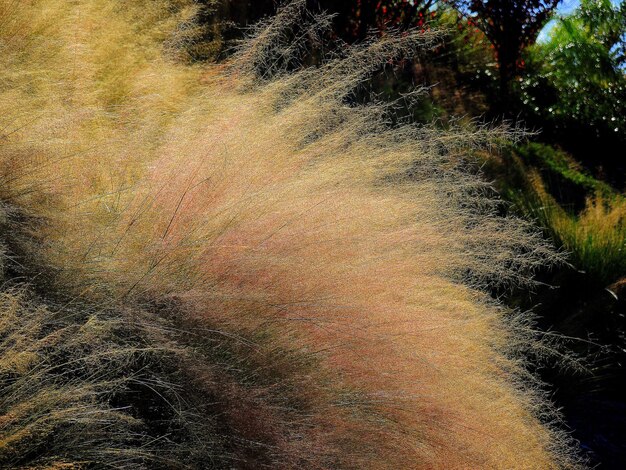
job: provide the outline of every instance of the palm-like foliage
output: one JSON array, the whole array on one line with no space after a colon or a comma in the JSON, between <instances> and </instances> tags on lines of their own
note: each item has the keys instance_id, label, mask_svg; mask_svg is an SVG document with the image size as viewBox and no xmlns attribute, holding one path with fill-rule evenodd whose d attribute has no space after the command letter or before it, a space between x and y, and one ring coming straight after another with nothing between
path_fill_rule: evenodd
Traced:
<instances>
[{"instance_id":1,"label":"palm-like foliage","mask_svg":"<svg viewBox=\"0 0 626 470\"><path fill-rule=\"evenodd\" d=\"M624 70L626 45L626 1L619 8L607 0L584 0L580 8L571 15L559 19L547 42L537 45L531 53L531 68L536 67L537 73L526 78L522 84L525 104L536 111L544 120L562 128L567 127L573 122L582 123L588 128L593 129L598 137L622 135L626 132L626 75ZM552 99L544 102L546 95L552 95Z\"/></svg>"}]
</instances>

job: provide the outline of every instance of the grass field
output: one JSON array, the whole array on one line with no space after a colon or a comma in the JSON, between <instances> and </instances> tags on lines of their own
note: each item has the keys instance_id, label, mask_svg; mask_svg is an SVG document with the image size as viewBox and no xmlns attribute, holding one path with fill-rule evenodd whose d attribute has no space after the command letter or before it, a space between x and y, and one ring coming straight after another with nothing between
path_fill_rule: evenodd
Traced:
<instances>
[{"instance_id":1,"label":"grass field","mask_svg":"<svg viewBox=\"0 0 626 470\"><path fill-rule=\"evenodd\" d=\"M432 36L409 34L357 46L313 69L294 66L304 46L297 42L324 27L325 18L308 15L297 0L260 28L225 65L190 64L185 49L197 38L195 3L185 0L74 0L0 1L0 167L5 280L0 298L0 464L11 468L538 468L575 468L579 462L542 387L529 370L530 362L548 355L554 346L533 330L532 317L504 309L486 293L493 286L531 286L533 270L561 259L527 221L502 217L487 185L463 161L468 150L500 139L506 130L388 126L386 105L348 105L347 97L381 63L433 40Z\"/></svg>"}]
</instances>

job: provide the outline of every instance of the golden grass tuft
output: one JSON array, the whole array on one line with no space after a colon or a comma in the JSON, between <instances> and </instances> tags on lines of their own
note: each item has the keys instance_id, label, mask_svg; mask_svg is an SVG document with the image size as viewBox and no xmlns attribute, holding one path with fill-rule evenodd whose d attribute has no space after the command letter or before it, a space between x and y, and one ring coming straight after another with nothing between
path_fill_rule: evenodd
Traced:
<instances>
[{"instance_id":1,"label":"golden grass tuft","mask_svg":"<svg viewBox=\"0 0 626 470\"><path fill-rule=\"evenodd\" d=\"M345 99L378 63L434 39L413 34L357 46L317 68L291 69L302 46L284 47L293 23L314 32L327 21L303 14L303 1L296 1L255 35L227 66L191 66L177 62L173 45L194 14L194 2L138 1L121 3L110 0L31 0L28 5L0 0L0 130L1 198L44 220L30 234L43 242L29 254L28 273L45 264L55 270L45 278L47 287L75 301L151 312L178 332L176 346L186 349L179 386L208 417L225 416L228 432L214 428L202 439L231 440L218 449L232 466L243 468L569 468L578 465L565 435L554 426L556 415L527 367L529 351L541 354L542 346L529 321L493 302L484 289L494 285L526 285L534 268L558 258L547 244L522 221L497 217L487 186L462 163L466 149L494 138L491 131L387 125L385 105L350 106ZM21 346L2 366L31 380L33 338L25 335ZM18 413L40 397L34 391L2 412ZM100 465L119 465L104 452L85 453L85 460ZM39 406L43 417L53 408L73 423L72 406ZM3 308L3 323L27 320L29 314ZM81 399L66 382L59 392ZM204 402L210 397L223 405L216 410ZM104 335L97 327L89 332L97 342ZM68 347L62 338L54 348Z\"/></svg>"},{"instance_id":2,"label":"golden grass tuft","mask_svg":"<svg viewBox=\"0 0 626 470\"><path fill-rule=\"evenodd\" d=\"M597 193L586 198L583 210L578 214L572 214L562 208L546 190L543 183L538 175L532 175L530 184L540 204L533 211L538 217L542 225L546 226L553 235L572 256L572 260L577 268L591 272L606 284L617 281L626 267L625 241L626 237L626 200L622 195Z\"/></svg>"}]
</instances>

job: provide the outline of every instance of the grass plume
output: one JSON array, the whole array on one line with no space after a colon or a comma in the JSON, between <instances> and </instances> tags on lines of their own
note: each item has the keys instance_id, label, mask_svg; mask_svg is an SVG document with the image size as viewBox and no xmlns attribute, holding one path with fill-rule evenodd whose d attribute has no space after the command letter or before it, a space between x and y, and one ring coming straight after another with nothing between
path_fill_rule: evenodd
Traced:
<instances>
[{"instance_id":1,"label":"grass plume","mask_svg":"<svg viewBox=\"0 0 626 470\"><path fill-rule=\"evenodd\" d=\"M5 110L0 120L1 199L41 221L27 233L36 241L20 259L24 273L71 305L97 305L103 312L124 308L126 322L136 314L151 345L172 350L180 371L154 370L164 383L176 382L193 415L204 416L216 425L196 431L193 418L183 434L216 444L208 450L213 466L248 468L555 468L577 466L567 438L554 423L558 418L527 367L528 350L542 351L542 344L521 319L494 302L485 291L493 285L530 285L533 269L560 258L530 225L518 219L499 217L488 187L463 161L467 149L500 137L486 130L453 129L448 131L406 124L390 126L385 104L352 105L348 97L377 65L434 39L416 34L389 37L351 48L318 67L298 68L291 59L301 46L285 47L291 25L304 15L302 1L292 2L252 37L227 65L187 65L171 50L195 12L194 2L178 1L32 0L28 4L0 0L0 102ZM76 458L98 466L121 466L104 447L86 442L90 451ZM83 433L65 439L51 429L46 436L64 446L57 455L66 455ZM186 440L173 441L170 459L139 459L169 468ZM3 317L29 322L31 308L3 308ZM133 414L110 407L111 398L99 396L98 406L114 418ZM324 27L328 19L306 16L305 35ZM28 394L1 411L9 415L38 395ZM58 382L61 392L76 397L71 379ZM78 375L79 386L90 391L92 377ZM95 377L103 377L110 364L95 363ZM42 339L28 337L20 342L27 351ZM15 362L42 361L16 351ZM139 427L156 419L148 414L137 417ZM21 366L25 380L35 380L28 365ZM143 445L125 440L129 453ZM160 334L150 333L151 317Z\"/></svg>"}]
</instances>

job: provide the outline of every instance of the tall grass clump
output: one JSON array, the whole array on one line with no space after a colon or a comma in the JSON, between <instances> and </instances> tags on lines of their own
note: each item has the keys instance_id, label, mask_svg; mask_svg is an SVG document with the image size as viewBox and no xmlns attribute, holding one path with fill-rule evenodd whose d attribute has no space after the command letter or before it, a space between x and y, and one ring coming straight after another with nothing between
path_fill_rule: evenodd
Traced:
<instances>
[{"instance_id":1,"label":"tall grass clump","mask_svg":"<svg viewBox=\"0 0 626 470\"><path fill-rule=\"evenodd\" d=\"M497 171L505 182L504 192L520 211L535 219L569 256L569 260L576 269L587 272L605 286L616 281L626 273L626 202L624 197L607 184L590 176L565 153L545 145L532 143L504 152L501 161L492 166L501 168Z\"/></svg>"},{"instance_id":2,"label":"tall grass clump","mask_svg":"<svg viewBox=\"0 0 626 470\"><path fill-rule=\"evenodd\" d=\"M405 123L390 125L388 104L353 105L354 90L382 63L435 40L434 35L394 35L343 50L316 67L303 67L307 42L319 36L329 19L308 14L301 0L289 3L275 19L261 25L225 65L185 65L182 45L193 40L193 1L33 0L28 5L0 0L0 71L2 199L38 221L25 228L34 241L19 257L21 275L64 305L95 305L102 311L126 311L121 327L136 315L152 347L162 341L178 359L177 374L166 368L154 374L172 383L189 408L182 438L172 440L173 453L211 441L208 460L181 461L193 468L547 468L576 468L577 461L539 382L528 369L548 348L533 330L532 319L505 309L487 294L490 287L529 286L534 269L560 259L538 233L520 219L500 217L489 189L463 160L469 148L489 144L506 131L454 129L447 131ZM142 410L137 400L98 396L111 414L119 406ZM80 458L96 466L120 466L100 451ZM157 439L166 439L170 432L163 425L150 427ZM152 413L138 414L139 426L159 421ZM144 448L132 439L121 443L129 453ZM91 377L77 375L77 386L90 387ZM198 415L216 425L194 428ZM75 383L61 382L69 395ZM35 373L24 367L25 380ZM22 348L40 339L25 339Z\"/></svg>"},{"instance_id":3,"label":"tall grass clump","mask_svg":"<svg viewBox=\"0 0 626 470\"><path fill-rule=\"evenodd\" d=\"M28 236L23 233L24 221L14 208L3 205L0 209L0 231L2 238L2 286L0 294L0 465L4 468L81 468L84 463L104 457L115 467L138 466L150 452L150 445L140 420L112 403L130 384L148 380L145 370L150 362L162 364L167 354L165 344L155 347L146 347L147 339L132 333L135 329L124 324L120 315L95 309L52 305L49 301L44 304L24 282L19 282L17 273L22 267L18 260L20 249L28 246Z\"/></svg>"},{"instance_id":4,"label":"tall grass clump","mask_svg":"<svg viewBox=\"0 0 626 470\"><path fill-rule=\"evenodd\" d=\"M0 364L0 463L3 468L81 468L84 463L105 459L115 468L138 468L150 453L150 442L142 422L124 409L112 406L116 396L123 392L130 384L150 380L136 364L150 362L146 359L152 354L158 354L158 349L143 348L129 340L115 343L114 338L121 332L128 334L127 329L113 319L95 315L80 315L68 312L55 311L30 299L29 294L22 289L5 289L0 295L2 322L0 327L2 360Z\"/></svg>"},{"instance_id":5,"label":"tall grass clump","mask_svg":"<svg viewBox=\"0 0 626 470\"><path fill-rule=\"evenodd\" d=\"M588 197L584 208L579 214L572 214L561 207L546 191L536 176L533 178L534 186L540 204L534 211L556 240L570 253L574 266L582 270L590 272L606 285L617 280L626 273L626 202L621 195L604 196L601 192Z\"/></svg>"}]
</instances>

